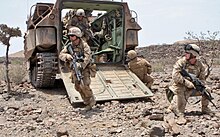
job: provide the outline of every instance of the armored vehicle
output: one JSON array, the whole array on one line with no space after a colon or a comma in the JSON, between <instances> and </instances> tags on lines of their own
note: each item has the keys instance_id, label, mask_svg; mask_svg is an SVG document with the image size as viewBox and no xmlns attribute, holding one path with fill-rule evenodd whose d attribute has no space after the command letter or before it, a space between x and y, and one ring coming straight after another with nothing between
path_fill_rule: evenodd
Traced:
<instances>
[{"instance_id":1,"label":"armored vehicle","mask_svg":"<svg viewBox=\"0 0 220 137\"><path fill-rule=\"evenodd\" d=\"M59 60L58 56L63 47L69 42L68 38L66 34L68 30L68 21L75 16L77 9L83 9L90 25L90 33L88 42L92 52L93 61L97 66L97 70L96 77L92 78L91 88L92 88L97 101L108 100L117 100L124 99L143 98L148 97L153 95L151 91L140 80L137 76L127 69L126 64L126 54L128 50L134 49L138 44L138 32L141 28L136 21L137 21L137 16L136 12L129 10L128 3L120 1L96 0L58 0L54 3L37 3L30 8L30 15L27 21L27 31L25 35L24 46L24 54L26 59L29 72L29 77L32 85L38 88L46 88L54 86L55 79L59 77L62 79L71 102L72 103L82 102L80 95L74 88L74 86L70 78L70 72L66 71L64 63Z\"/></svg>"}]
</instances>

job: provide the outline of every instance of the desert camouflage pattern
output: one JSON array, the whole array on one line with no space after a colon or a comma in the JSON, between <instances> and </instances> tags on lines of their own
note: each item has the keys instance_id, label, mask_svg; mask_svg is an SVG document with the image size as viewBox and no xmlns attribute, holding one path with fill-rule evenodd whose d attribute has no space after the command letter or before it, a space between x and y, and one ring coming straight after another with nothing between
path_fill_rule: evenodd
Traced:
<instances>
[{"instance_id":1,"label":"desert camouflage pattern","mask_svg":"<svg viewBox=\"0 0 220 137\"><path fill-rule=\"evenodd\" d=\"M140 57L136 57L136 58L131 60L128 64L129 69L138 76L138 77L142 82L146 84L147 87L151 88L152 85L154 80L153 81L153 77L149 75L152 73L152 67L150 63L146 60L145 59Z\"/></svg>"},{"instance_id":2,"label":"desert camouflage pattern","mask_svg":"<svg viewBox=\"0 0 220 137\"><path fill-rule=\"evenodd\" d=\"M83 33L85 31L89 28L89 23L87 18L83 17L84 18L80 21L81 20L78 20L77 16L74 16L73 18L68 21L68 28L72 26L75 26L81 29Z\"/></svg>"},{"instance_id":3,"label":"desert camouflage pattern","mask_svg":"<svg viewBox=\"0 0 220 137\"><path fill-rule=\"evenodd\" d=\"M185 58L184 56L177 61L173 67L172 78L173 81L172 82L171 86L169 87L174 93L175 94L172 101L171 102L171 108L177 108L177 112L182 114L184 113L187 101L187 99L191 96L198 96L202 94L198 94L200 93L195 91L195 90L187 88L184 82L184 78L185 79L180 73L182 67L185 69L190 73L196 75L196 77L200 79L204 84L205 80L205 68L201 61L198 59L195 65L190 65L190 64ZM208 106L209 101L204 97L202 97L201 102L202 106L202 110L205 110Z\"/></svg>"},{"instance_id":4,"label":"desert camouflage pattern","mask_svg":"<svg viewBox=\"0 0 220 137\"><path fill-rule=\"evenodd\" d=\"M93 94L92 89L90 87L91 82L90 73L90 66L89 68L91 61L91 52L90 48L86 42L84 42L81 38L80 44L76 46L73 46L72 44L73 50L77 55L81 55L83 52L84 58L84 62L81 63L82 69L83 81L84 85L82 85L78 82L76 77L74 73L74 71L72 71L73 75L73 80L75 87L75 88L80 94L84 102L84 104L88 105L95 100ZM65 46L64 48L60 53L59 58L64 61L66 60L67 54L69 54L67 49Z\"/></svg>"}]
</instances>

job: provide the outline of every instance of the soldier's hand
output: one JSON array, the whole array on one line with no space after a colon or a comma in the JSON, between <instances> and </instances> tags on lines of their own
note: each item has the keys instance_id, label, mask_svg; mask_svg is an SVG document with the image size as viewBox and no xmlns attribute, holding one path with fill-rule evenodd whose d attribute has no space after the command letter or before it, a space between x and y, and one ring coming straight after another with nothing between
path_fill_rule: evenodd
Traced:
<instances>
[{"instance_id":1,"label":"soldier's hand","mask_svg":"<svg viewBox=\"0 0 220 137\"><path fill-rule=\"evenodd\" d=\"M195 89L195 88L194 84L190 81L186 79L185 78L185 82L184 82L186 87L191 89Z\"/></svg>"},{"instance_id":2,"label":"soldier's hand","mask_svg":"<svg viewBox=\"0 0 220 137\"><path fill-rule=\"evenodd\" d=\"M82 69L82 65L78 62L76 62L77 69L80 70Z\"/></svg>"},{"instance_id":3,"label":"soldier's hand","mask_svg":"<svg viewBox=\"0 0 220 137\"><path fill-rule=\"evenodd\" d=\"M70 61L74 58L69 54L67 54L66 56L66 60Z\"/></svg>"}]
</instances>

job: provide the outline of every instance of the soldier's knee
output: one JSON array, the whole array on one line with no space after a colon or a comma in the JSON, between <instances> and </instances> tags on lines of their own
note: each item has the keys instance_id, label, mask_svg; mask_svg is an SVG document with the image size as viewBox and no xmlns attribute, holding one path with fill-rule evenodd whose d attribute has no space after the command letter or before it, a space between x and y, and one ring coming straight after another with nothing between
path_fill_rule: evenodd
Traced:
<instances>
[{"instance_id":1,"label":"soldier's knee","mask_svg":"<svg viewBox=\"0 0 220 137\"><path fill-rule=\"evenodd\" d=\"M92 91L90 87L91 86L86 85L82 87L84 91L91 92Z\"/></svg>"},{"instance_id":2,"label":"soldier's knee","mask_svg":"<svg viewBox=\"0 0 220 137\"><path fill-rule=\"evenodd\" d=\"M79 84L75 84L75 89L80 92L82 90Z\"/></svg>"}]
</instances>

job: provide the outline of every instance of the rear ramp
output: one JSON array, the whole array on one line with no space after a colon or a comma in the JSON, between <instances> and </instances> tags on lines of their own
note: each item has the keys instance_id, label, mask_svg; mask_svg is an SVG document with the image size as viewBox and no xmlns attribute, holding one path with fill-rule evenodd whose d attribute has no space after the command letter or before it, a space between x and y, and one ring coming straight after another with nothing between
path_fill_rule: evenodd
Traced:
<instances>
[{"instance_id":1,"label":"rear ramp","mask_svg":"<svg viewBox=\"0 0 220 137\"><path fill-rule=\"evenodd\" d=\"M97 71L96 77L92 78L91 79L91 88L97 101L119 100L132 99L140 98L144 98L153 96L153 94L148 87L146 87L144 83L133 73L129 70L126 69L125 66L121 65L110 65L100 64L102 65L97 65L98 70ZM74 85L71 81L70 77L71 73L67 71L61 71L61 78L62 78L68 95L70 100L71 104L83 102L83 101L79 93L75 90Z\"/></svg>"}]
</instances>

